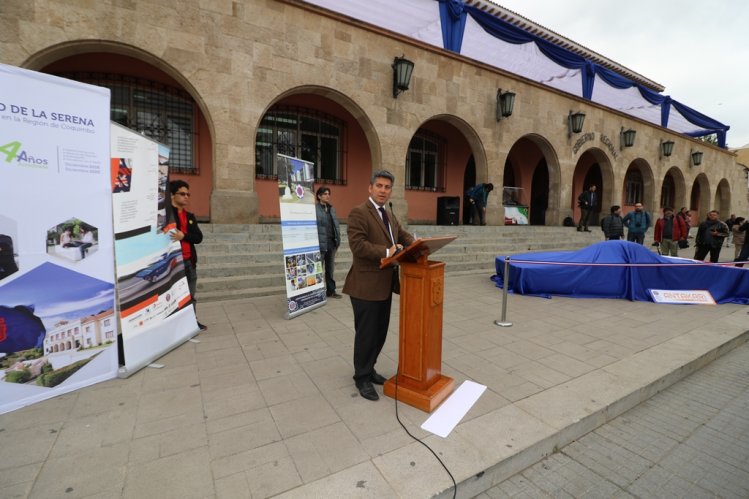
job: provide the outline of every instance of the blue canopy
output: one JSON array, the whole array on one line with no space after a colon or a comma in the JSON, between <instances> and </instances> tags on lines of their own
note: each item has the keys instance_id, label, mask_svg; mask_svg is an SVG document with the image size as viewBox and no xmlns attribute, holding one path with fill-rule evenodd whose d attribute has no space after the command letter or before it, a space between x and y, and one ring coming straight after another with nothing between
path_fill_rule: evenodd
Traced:
<instances>
[{"instance_id":1,"label":"blue canopy","mask_svg":"<svg viewBox=\"0 0 749 499\"><path fill-rule=\"evenodd\" d=\"M510 281L508 290L516 293L548 297L555 295L577 298L615 298L636 301L653 301L649 289L673 290L708 290L717 303L730 303L749 304L749 270L732 266L722 266L690 260L660 256L639 244L623 241L603 241L577 251L542 252L519 254L510 257ZM503 287L505 256L498 256L495 260L497 274L492 277L498 287Z\"/></svg>"}]
</instances>

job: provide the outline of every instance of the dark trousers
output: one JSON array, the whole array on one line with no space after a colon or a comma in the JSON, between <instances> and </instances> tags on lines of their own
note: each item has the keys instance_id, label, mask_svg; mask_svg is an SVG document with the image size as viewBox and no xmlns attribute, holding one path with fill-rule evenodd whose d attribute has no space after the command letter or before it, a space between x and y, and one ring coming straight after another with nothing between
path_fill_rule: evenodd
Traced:
<instances>
[{"instance_id":1,"label":"dark trousers","mask_svg":"<svg viewBox=\"0 0 749 499\"><path fill-rule=\"evenodd\" d=\"M741 262L749 260L749 243L745 243L742 247L741 251L739 255L734 261ZM736 266L743 267L743 263L739 264Z\"/></svg>"},{"instance_id":2,"label":"dark trousers","mask_svg":"<svg viewBox=\"0 0 749 499\"><path fill-rule=\"evenodd\" d=\"M717 263L719 258L719 255L721 251L721 246L717 247L697 246L695 252L694 259L697 260L703 261L709 252L710 255L710 262Z\"/></svg>"},{"instance_id":3,"label":"dark trousers","mask_svg":"<svg viewBox=\"0 0 749 499\"><path fill-rule=\"evenodd\" d=\"M475 202L470 204L471 208L471 225L485 225L485 217L484 219L485 212L484 208L479 202Z\"/></svg>"},{"instance_id":4,"label":"dark trousers","mask_svg":"<svg viewBox=\"0 0 749 499\"><path fill-rule=\"evenodd\" d=\"M373 301L363 300L351 297L351 301L354 314L355 328L354 357L354 379L356 383L368 381L375 371L374 367L385 342L389 326L392 298L391 294L388 299L381 301Z\"/></svg>"},{"instance_id":5,"label":"dark trousers","mask_svg":"<svg viewBox=\"0 0 749 499\"><path fill-rule=\"evenodd\" d=\"M324 263L325 277L326 293L327 297L333 295L336 291L336 283L334 279L334 270L336 249L333 242L329 242L329 248L335 248L321 253L322 259Z\"/></svg>"},{"instance_id":6,"label":"dark trousers","mask_svg":"<svg viewBox=\"0 0 749 499\"><path fill-rule=\"evenodd\" d=\"M195 268L190 260L183 260L185 272L186 277L193 304L196 300L196 294L197 274Z\"/></svg>"},{"instance_id":7,"label":"dark trousers","mask_svg":"<svg viewBox=\"0 0 749 499\"><path fill-rule=\"evenodd\" d=\"M627 241L634 242L638 244L643 245L644 241L644 233L635 233L631 231L628 231L627 237Z\"/></svg>"},{"instance_id":8,"label":"dark trousers","mask_svg":"<svg viewBox=\"0 0 749 499\"><path fill-rule=\"evenodd\" d=\"M581 216L578 225L578 229L588 229L589 221L590 223L590 218L593 212L593 209L589 209L581 208Z\"/></svg>"}]
</instances>

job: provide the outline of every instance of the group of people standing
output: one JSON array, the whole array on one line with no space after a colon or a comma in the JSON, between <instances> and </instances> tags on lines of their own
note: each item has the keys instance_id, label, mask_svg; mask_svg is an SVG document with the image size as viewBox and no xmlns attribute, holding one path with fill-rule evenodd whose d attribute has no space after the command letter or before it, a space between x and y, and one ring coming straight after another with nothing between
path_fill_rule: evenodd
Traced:
<instances>
[{"instance_id":1,"label":"group of people standing","mask_svg":"<svg viewBox=\"0 0 749 499\"><path fill-rule=\"evenodd\" d=\"M749 226L749 221L733 215L725 222L719 220L719 211L711 210L704 221L700 223L694 237L695 249L694 260L703 260L709 256L710 262L717 263L724 243L732 233L735 247L734 262L746 262L749 257L749 242L746 237ZM654 245L658 247L661 254L672 256L678 256L679 249L689 248L691 221L690 211L684 206L677 214L672 207L665 207L663 211L663 216L657 219L654 226ZM610 214L602 219L601 228L607 240L621 240L624 236L624 229L627 228L627 240L643 245L646 232L651 226L651 215L643 209L643 204L638 202L634 205L635 209L622 217L620 205L610 207ZM592 185L578 197L578 204L581 210L580 220L576 230L590 232L588 225L596 204L596 186ZM743 267L743 263L736 264Z\"/></svg>"}]
</instances>

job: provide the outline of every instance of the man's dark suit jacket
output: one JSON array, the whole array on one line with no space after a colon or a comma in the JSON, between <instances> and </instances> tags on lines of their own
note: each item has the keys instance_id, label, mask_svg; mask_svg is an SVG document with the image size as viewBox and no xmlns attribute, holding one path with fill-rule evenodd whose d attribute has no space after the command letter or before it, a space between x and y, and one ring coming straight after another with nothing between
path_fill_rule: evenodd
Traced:
<instances>
[{"instance_id":1,"label":"man's dark suit jacket","mask_svg":"<svg viewBox=\"0 0 749 499\"><path fill-rule=\"evenodd\" d=\"M342 292L354 298L372 301L381 301L389 298L393 288L393 272L398 270L391 268L379 269L380 260L386 256L386 250L393 245L387 230L379 214L370 200L354 208L349 214L347 231L350 248L353 255L353 262L348 274ZM401 228L395 216L388 210L388 216L393 236L397 243L407 246L413 242L413 236Z\"/></svg>"}]
</instances>

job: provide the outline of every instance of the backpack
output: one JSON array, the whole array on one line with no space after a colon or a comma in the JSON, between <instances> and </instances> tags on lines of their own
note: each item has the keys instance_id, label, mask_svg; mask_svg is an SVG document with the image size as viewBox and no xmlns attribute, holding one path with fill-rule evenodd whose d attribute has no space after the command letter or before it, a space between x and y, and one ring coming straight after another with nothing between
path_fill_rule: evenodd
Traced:
<instances>
[{"instance_id":1,"label":"backpack","mask_svg":"<svg viewBox=\"0 0 749 499\"><path fill-rule=\"evenodd\" d=\"M610 215L602 218L600 222L601 229L605 234L605 224L607 219Z\"/></svg>"},{"instance_id":2,"label":"backpack","mask_svg":"<svg viewBox=\"0 0 749 499\"><path fill-rule=\"evenodd\" d=\"M572 217L567 216L563 221L563 226L568 227L573 227L575 226L574 222L572 218Z\"/></svg>"}]
</instances>

